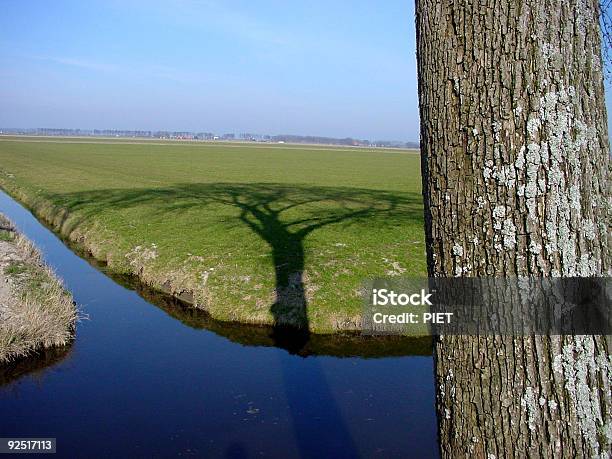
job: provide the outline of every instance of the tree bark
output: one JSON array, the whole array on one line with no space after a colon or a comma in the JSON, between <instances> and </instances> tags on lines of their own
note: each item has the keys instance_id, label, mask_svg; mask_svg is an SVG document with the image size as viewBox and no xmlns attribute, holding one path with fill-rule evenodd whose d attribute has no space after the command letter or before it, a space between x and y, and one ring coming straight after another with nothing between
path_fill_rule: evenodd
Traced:
<instances>
[{"instance_id":1,"label":"tree bark","mask_svg":"<svg viewBox=\"0 0 612 459\"><path fill-rule=\"evenodd\" d=\"M429 276L609 276L611 272L611 224L610 154L603 86L598 3L594 0L416 0L416 16L423 184L428 268ZM445 336L436 341L437 404L442 457L609 457L612 433L611 362L609 338L601 336L562 336L490 337Z\"/></svg>"}]
</instances>

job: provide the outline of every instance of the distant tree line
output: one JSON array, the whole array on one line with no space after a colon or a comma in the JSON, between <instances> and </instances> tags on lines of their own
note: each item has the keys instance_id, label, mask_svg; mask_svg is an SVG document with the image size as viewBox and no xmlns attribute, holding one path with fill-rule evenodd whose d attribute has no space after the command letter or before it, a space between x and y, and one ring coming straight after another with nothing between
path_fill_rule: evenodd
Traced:
<instances>
[{"instance_id":1,"label":"distant tree line","mask_svg":"<svg viewBox=\"0 0 612 459\"><path fill-rule=\"evenodd\" d=\"M355 139L349 137L345 138L338 138L314 136L286 135L277 135L275 136L269 136L269 141L276 142L299 143L325 144L334 145L361 146L395 147L398 148L419 148L419 142L409 142L386 140L378 140L374 141Z\"/></svg>"},{"instance_id":2,"label":"distant tree line","mask_svg":"<svg viewBox=\"0 0 612 459\"><path fill-rule=\"evenodd\" d=\"M266 135L243 133L237 136L233 133L227 133L220 135L209 132L169 131L136 130L96 129L91 130L81 129L48 128L0 128L0 134L54 136L90 136L136 138L146 138L192 140L224 140L231 141L235 140L276 143L295 143L376 147L413 148L419 148L419 142L411 142L387 140L377 140L373 141L349 138L339 138L315 136L287 135Z\"/></svg>"}]
</instances>

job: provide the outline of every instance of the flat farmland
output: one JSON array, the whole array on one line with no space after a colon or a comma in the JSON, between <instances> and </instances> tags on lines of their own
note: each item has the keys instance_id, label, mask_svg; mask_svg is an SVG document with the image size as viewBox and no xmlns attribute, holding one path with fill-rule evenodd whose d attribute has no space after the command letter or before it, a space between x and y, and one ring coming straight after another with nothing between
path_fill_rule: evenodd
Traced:
<instances>
[{"instance_id":1,"label":"flat farmland","mask_svg":"<svg viewBox=\"0 0 612 459\"><path fill-rule=\"evenodd\" d=\"M258 144L4 137L0 139L0 187L24 204L62 236L78 244L115 273L136 275L146 284L181 297L220 320L305 327L316 334L360 329L362 281L379 276L425 276L426 272L419 155L415 151L316 146Z\"/></svg>"}]
</instances>

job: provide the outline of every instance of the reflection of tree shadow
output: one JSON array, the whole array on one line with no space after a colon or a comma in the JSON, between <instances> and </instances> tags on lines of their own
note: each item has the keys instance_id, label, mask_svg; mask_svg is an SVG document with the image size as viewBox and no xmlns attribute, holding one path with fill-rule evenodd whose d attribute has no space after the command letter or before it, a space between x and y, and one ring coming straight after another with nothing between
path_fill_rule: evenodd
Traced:
<instances>
[{"instance_id":1,"label":"reflection of tree shadow","mask_svg":"<svg viewBox=\"0 0 612 459\"><path fill-rule=\"evenodd\" d=\"M146 205L170 219L174 213L221 203L239 210L238 220L256 234L269 245L274 265L276 298L270 309L274 318L274 328L272 336L277 345L295 353L299 352L309 340L309 329L307 309L308 297L303 278L305 263L304 240L316 230L329 225L341 223L347 224L366 221L371 224L377 218L376 225L403 225L409 220L422 220L422 201L421 196L364 189L336 187L290 186L279 184L246 184L224 183L198 184L179 184L169 188L99 190L51 196L52 201L68 211L63 215L73 215L76 211L79 218L72 218L63 234L70 233L86 219L106 209L118 209Z\"/></svg>"},{"instance_id":2,"label":"reflection of tree shadow","mask_svg":"<svg viewBox=\"0 0 612 459\"><path fill-rule=\"evenodd\" d=\"M286 354L280 356L280 363L283 376L285 392L292 417L293 430L301 457L308 458L315 457L352 458L359 457L358 449L353 438L338 404L332 392L321 364L321 359L316 358L308 359L304 362L297 362Z\"/></svg>"},{"instance_id":3,"label":"reflection of tree shadow","mask_svg":"<svg viewBox=\"0 0 612 459\"><path fill-rule=\"evenodd\" d=\"M220 321L214 319L205 311L193 307L177 298L144 285L134 276L118 275L108 271L104 265L83 253L78 253L95 267L123 286L137 292L143 299L159 308L185 325L195 329L205 329L236 343L247 346L279 347L272 327ZM299 355L303 357L312 356L378 358L408 356L432 356L432 337L374 336L364 336L357 332L338 334L310 334L308 341L300 348Z\"/></svg>"},{"instance_id":4,"label":"reflection of tree shadow","mask_svg":"<svg viewBox=\"0 0 612 459\"><path fill-rule=\"evenodd\" d=\"M47 369L69 358L72 348L71 344L66 346L54 347L40 350L34 354L16 361L0 365L0 386L10 386L14 382L27 375L38 377L42 377Z\"/></svg>"}]
</instances>

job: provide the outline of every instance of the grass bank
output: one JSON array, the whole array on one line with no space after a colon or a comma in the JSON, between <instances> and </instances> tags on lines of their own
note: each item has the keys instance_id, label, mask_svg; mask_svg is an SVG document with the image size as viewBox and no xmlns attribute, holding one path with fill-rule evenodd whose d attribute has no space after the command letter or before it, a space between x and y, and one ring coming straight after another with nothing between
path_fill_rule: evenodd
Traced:
<instances>
[{"instance_id":1,"label":"grass bank","mask_svg":"<svg viewBox=\"0 0 612 459\"><path fill-rule=\"evenodd\" d=\"M0 186L23 203L59 233L82 246L115 273L137 275L146 285L169 292L209 312L214 319L235 322L299 326L320 333L360 329L362 281L375 276L426 275L419 158L414 152L300 146L97 142L53 142L1 139L0 144Z\"/></svg>"},{"instance_id":2,"label":"grass bank","mask_svg":"<svg viewBox=\"0 0 612 459\"><path fill-rule=\"evenodd\" d=\"M61 283L52 271L42 263L39 253L32 243L14 229L8 220L0 214L0 364L15 360L37 351L68 344L73 339L76 316L76 310L70 294L66 292Z\"/></svg>"}]
</instances>

